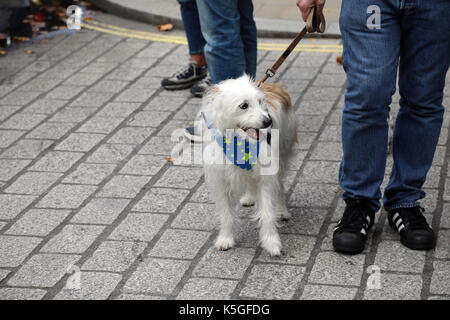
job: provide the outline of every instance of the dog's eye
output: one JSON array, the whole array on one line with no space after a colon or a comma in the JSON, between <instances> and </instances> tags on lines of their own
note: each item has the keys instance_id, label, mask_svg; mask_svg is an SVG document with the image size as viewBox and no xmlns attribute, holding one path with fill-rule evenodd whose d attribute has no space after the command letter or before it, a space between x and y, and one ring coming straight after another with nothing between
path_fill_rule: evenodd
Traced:
<instances>
[{"instance_id":1,"label":"dog's eye","mask_svg":"<svg viewBox=\"0 0 450 320\"><path fill-rule=\"evenodd\" d=\"M242 103L239 107L244 110L247 109L248 109L248 103Z\"/></svg>"}]
</instances>

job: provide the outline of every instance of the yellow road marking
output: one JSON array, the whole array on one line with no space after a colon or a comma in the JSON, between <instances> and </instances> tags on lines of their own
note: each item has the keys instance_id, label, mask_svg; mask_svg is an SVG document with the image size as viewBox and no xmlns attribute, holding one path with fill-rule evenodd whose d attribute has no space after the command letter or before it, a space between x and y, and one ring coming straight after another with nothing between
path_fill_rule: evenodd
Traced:
<instances>
[{"instance_id":1,"label":"yellow road marking","mask_svg":"<svg viewBox=\"0 0 450 320\"><path fill-rule=\"evenodd\" d=\"M119 36L144 40L160 42L172 43L176 44L187 45L187 39L183 36L166 35L156 33L141 31L125 28L124 28L95 21L91 21L88 23L84 23L81 25L83 28ZM302 44L292 51L336 53L342 53L342 45L320 44ZM284 51L289 44L287 43L258 43L258 50L269 51Z\"/></svg>"}]
</instances>

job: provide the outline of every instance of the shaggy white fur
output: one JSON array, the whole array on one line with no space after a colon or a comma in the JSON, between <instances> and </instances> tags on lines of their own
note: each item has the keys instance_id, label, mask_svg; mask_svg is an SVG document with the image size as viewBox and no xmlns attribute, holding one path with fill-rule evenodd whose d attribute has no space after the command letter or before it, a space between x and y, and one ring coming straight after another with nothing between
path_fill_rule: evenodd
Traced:
<instances>
[{"instance_id":1,"label":"shaggy white fur","mask_svg":"<svg viewBox=\"0 0 450 320\"><path fill-rule=\"evenodd\" d=\"M259 220L261 246L271 255L279 255L282 246L277 229L277 219L288 219L290 215L286 207L282 182L282 178L297 139L297 122L288 93L279 86L274 84L263 84L260 88L246 75L236 79L226 80L211 88L204 96L201 113L205 114L213 128L223 135L230 129L236 133L253 141L257 137L260 142L260 154L257 162L251 170L246 170L236 166L224 156L223 150L212 136L211 130L203 128L203 156L205 179L211 195L216 205L216 209L221 219L221 227L216 243L216 247L221 250L226 250L234 246L235 242L233 231L236 219L236 203L240 202L243 206L256 205L255 219ZM269 145L267 139L270 132L271 140Z\"/></svg>"}]
</instances>

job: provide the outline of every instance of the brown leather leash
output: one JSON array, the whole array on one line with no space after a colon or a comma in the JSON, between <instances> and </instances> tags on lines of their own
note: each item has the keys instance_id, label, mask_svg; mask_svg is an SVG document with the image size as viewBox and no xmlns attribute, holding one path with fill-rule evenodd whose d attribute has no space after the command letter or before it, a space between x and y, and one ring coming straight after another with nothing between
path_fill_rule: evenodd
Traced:
<instances>
[{"instance_id":1,"label":"brown leather leash","mask_svg":"<svg viewBox=\"0 0 450 320\"><path fill-rule=\"evenodd\" d=\"M318 14L315 6L314 6L308 16L305 26L295 38L288 47L278 59L272 66L272 67L266 70L264 78L258 82L258 87L263 83L269 78L273 77L276 73L278 69L297 45L303 38L307 33L312 33L316 32L320 33L324 33L326 27L326 23L323 13Z\"/></svg>"}]
</instances>

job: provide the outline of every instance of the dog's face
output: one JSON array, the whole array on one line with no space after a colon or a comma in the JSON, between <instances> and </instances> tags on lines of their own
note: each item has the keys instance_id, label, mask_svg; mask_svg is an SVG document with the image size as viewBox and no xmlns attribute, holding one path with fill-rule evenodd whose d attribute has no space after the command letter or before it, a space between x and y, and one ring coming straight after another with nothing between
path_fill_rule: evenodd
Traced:
<instances>
[{"instance_id":1,"label":"dog's face","mask_svg":"<svg viewBox=\"0 0 450 320\"><path fill-rule=\"evenodd\" d=\"M268 108L269 106L265 98L265 94L254 85L253 81L245 75L237 79L226 80L211 88L205 96L204 105L208 110L208 114L214 124L219 130L223 131L227 129L240 129L253 139L259 139L262 134L261 130L268 128L272 125L272 120Z\"/></svg>"}]
</instances>

